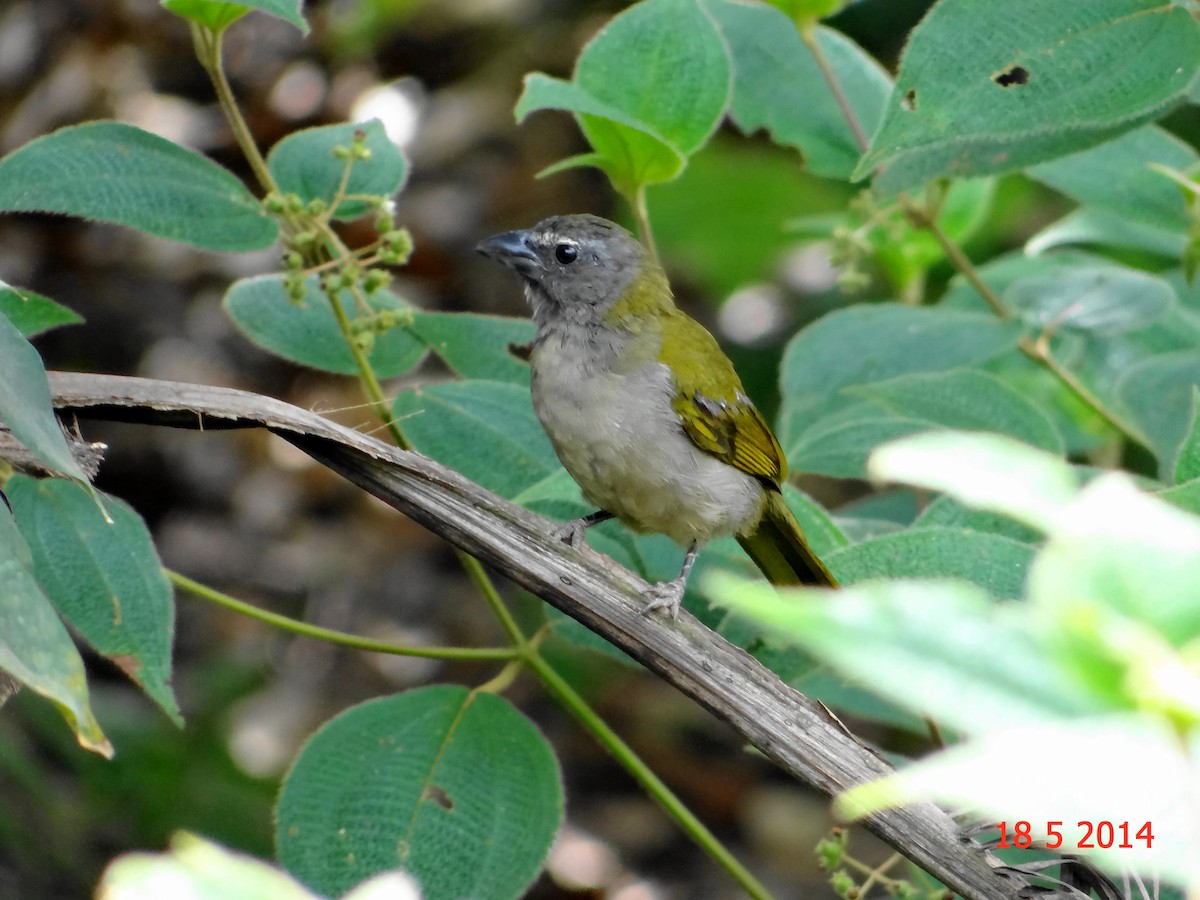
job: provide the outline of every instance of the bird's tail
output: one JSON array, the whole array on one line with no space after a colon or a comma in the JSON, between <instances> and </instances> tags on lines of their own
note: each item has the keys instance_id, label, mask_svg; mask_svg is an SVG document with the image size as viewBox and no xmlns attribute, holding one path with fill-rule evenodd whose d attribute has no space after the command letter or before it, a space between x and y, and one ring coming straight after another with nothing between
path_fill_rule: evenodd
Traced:
<instances>
[{"instance_id":1,"label":"bird's tail","mask_svg":"<svg viewBox=\"0 0 1200 900\"><path fill-rule=\"evenodd\" d=\"M779 491L768 491L767 508L760 523L753 533L736 537L739 543L770 582L778 586L801 585L837 586L837 582L826 567L810 548L798 523Z\"/></svg>"}]
</instances>

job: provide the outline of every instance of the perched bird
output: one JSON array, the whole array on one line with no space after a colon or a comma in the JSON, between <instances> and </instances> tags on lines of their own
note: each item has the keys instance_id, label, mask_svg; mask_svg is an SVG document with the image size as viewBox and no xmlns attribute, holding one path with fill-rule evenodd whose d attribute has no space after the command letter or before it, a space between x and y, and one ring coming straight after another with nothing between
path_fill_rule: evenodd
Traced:
<instances>
[{"instance_id":1,"label":"perched bird","mask_svg":"<svg viewBox=\"0 0 1200 900\"><path fill-rule=\"evenodd\" d=\"M772 583L835 585L833 577L811 550L780 492L787 466L778 441L744 390L731 362L707 329L677 308L664 271L651 254L623 227L592 214L549 217L531 228L496 235L478 244L477 251L513 270L522 279L537 329L530 354L533 407L562 463L598 511L559 528L558 537L577 547L587 527L614 517L635 531L664 533L688 550L678 578L652 586L645 611L663 608L674 618L699 547L714 537L732 533Z\"/></svg>"}]
</instances>

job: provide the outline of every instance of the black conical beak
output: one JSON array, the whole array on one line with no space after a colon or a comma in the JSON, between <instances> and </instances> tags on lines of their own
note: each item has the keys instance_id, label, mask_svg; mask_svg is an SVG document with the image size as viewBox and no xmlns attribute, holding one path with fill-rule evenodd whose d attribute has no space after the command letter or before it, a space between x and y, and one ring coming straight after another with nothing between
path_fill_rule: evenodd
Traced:
<instances>
[{"instance_id":1,"label":"black conical beak","mask_svg":"<svg viewBox=\"0 0 1200 900\"><path fill-rule=\"evenodd\" d=\"M528 244L529 232L524 230L516 230L495 235L486 239L477 245L476 251L485 256L512 269L523 276L531 277L542 269L541 261Z\"/></svg>"}]
</instances>

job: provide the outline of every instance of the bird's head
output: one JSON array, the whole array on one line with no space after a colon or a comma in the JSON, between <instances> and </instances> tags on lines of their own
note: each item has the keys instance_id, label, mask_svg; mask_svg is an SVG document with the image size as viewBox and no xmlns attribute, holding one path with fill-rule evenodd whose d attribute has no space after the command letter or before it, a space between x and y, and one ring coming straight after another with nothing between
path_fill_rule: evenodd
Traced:
<instances>
[{"instance_id":1,"label":"bird's head","mask_svg":"<svg viewBox=\"0 0 1200 900\"><path fill-rule=\"evenodd\" d=\"M670 293L661 269L646 249L625 229L615 223L593 215L580 214L549 217L528 229L506 232L486 239L477 246L477 252L511 269L523 280L538 327L563 320L582 323L601 323L621 300L635 299L639 306L644 306L643 295L662 294L670 304Z\"/></svg>"}]
</instances>

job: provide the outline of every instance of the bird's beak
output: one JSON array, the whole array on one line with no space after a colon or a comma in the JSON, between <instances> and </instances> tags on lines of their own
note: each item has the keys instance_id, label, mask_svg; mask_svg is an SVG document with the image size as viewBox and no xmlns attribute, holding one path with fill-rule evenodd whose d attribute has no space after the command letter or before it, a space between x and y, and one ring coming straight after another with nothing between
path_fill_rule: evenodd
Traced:
<instances>
[{"instance_id":1,"label":"bird's beak","mask_svg":"<svg viewBox=\"0 0 1200 900\"><path fill-rule=\"evenodd\" d=\"M522 276L531 278L541 271L542 266L537 256L528 245L529 231L517 230L494 235L477 244L476 251L487 257L512 269Z\"/></svg>"}]
</instances>

